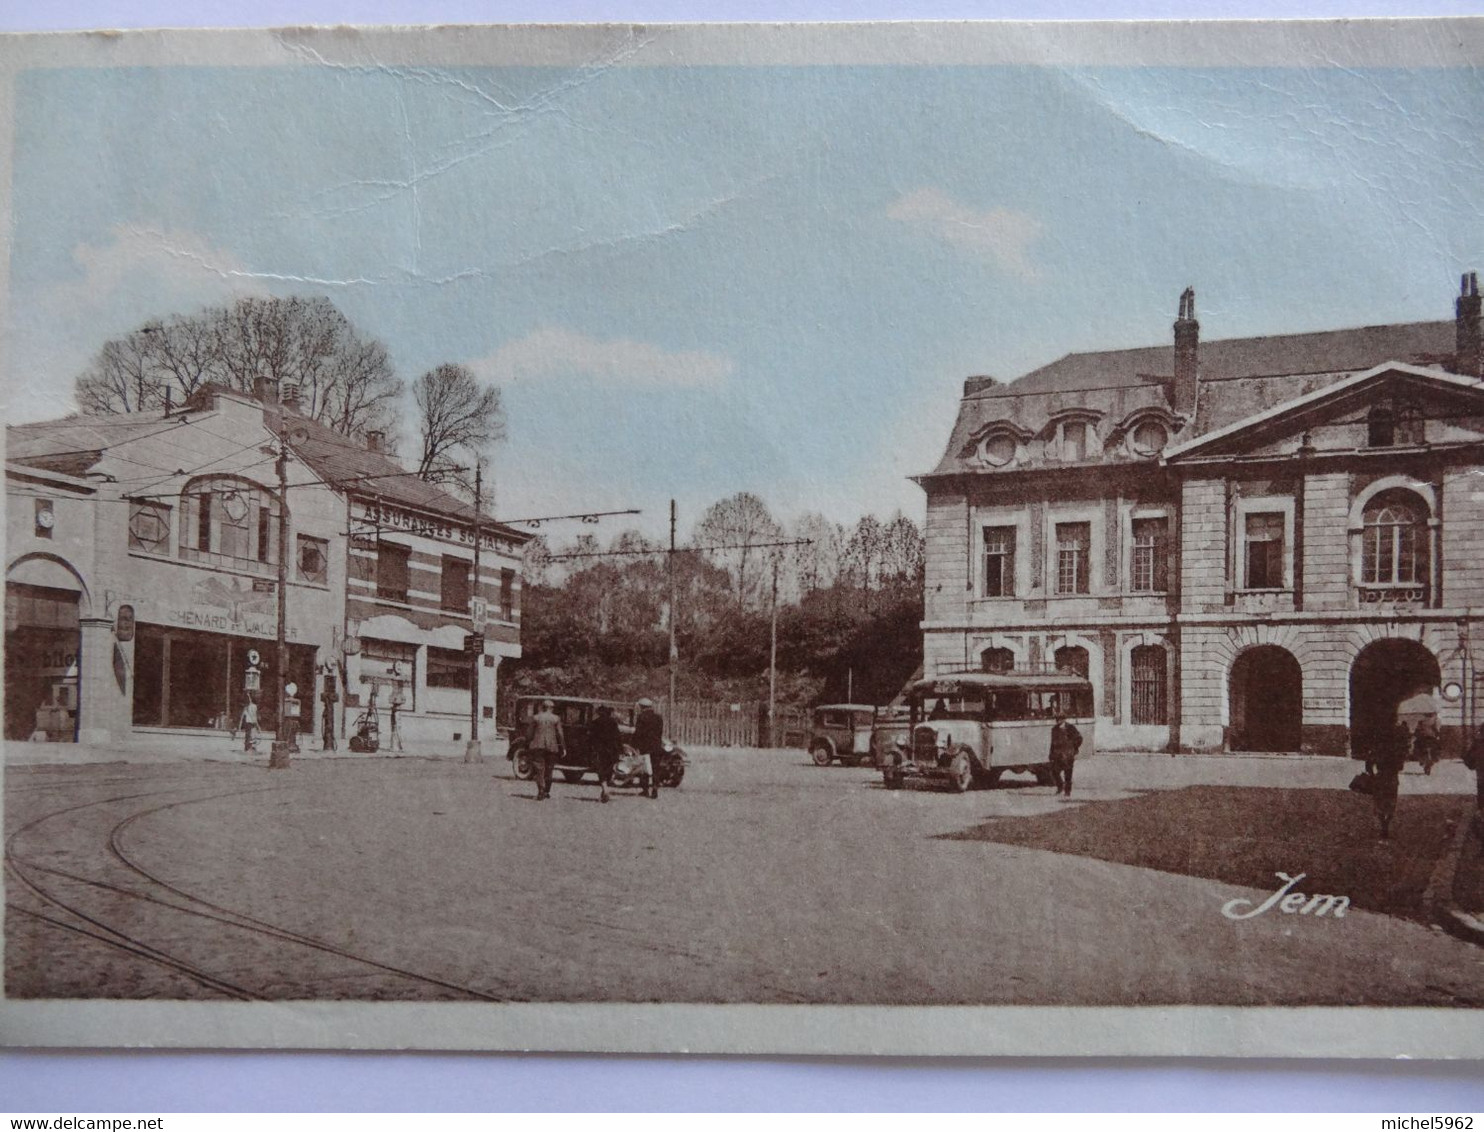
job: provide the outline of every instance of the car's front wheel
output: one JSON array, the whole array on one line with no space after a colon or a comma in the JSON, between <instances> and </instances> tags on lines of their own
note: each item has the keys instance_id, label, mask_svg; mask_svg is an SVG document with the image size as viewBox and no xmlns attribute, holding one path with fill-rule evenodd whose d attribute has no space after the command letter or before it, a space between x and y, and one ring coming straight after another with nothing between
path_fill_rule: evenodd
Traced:
<instances>
[{"instance_id":1,"label":"car's front wheel","mask_svg":"<svg viewBox=\"0 0 1484 1132\"><path fill-rule=\"evenodd\" d=\"M514 773L518 779L531 780L535 775L535 763L529 754L522 751L516 754L514 758Z\"/></svg>"},{"instance_id":2,"label":"car's front wheel","mask_svg":"<svg viewBox=\"0 0 1484 1132\"><path fill-rule=\"evenodd\" d=\"M956 793L963 793L968 791L973 784L974 776L974 764L967 751L960 750L952 758L949 765L949 785L951 790Z\"/></svg>"},{"instance_id":3,"label":"car's front wheel","mask_svg":"<svg viewBox=\"0 0 1484 1132\"><path fill-rule=\"evenodd\" d=\"M813 762L817 765L822 767L830 765L833 759L833 755L829 747L824 744L819 744L812 748L811 754Z\"/></svg>"}]
</instances>

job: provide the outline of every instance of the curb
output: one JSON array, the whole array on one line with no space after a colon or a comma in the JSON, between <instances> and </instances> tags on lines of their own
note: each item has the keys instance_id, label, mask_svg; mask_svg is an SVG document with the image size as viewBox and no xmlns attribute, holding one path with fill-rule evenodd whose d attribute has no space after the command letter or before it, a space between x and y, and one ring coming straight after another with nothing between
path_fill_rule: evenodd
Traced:
<instances>
[{"instance_id":1,"label":"curb","mask_svg":"<svg viewBox=\"0 0 1484 1132\"><path fill-rule=\"evenodd\" d=\"M1465 812L1456 823L1451 844L1440 859L1431 876L1424 894L1424 905L1429 909L1430 917L1437 925L1450 934L1480 946L1484 946L1484 921L1457 906L1455 899L1455 883L1459 862L1472 833L1475 819L1472 799L1468 799Z\"/></svg>"}]
</instances>

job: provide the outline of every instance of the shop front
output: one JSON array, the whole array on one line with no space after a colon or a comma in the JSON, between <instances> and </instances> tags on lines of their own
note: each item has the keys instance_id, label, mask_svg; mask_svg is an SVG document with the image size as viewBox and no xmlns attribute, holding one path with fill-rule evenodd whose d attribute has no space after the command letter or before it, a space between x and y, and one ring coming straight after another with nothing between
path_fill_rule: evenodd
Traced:
<instances>
[{"instance_id":1,"label":"shop front","mask_svg":"<svg viewBox=\"0 0 1484 1132\"><path fill-rule=\"evenodd\" d=\"M275 673L276 647L273 639L146 624L140 624L135 647L133 722L135 727L235 730L250 695L257 702L259 726L270 731L278 728ZM293 644L288 645L288 677L300 690L301 699L307 699L315 689L316 651L313 645Z\"/></svg>"}]
</instances>

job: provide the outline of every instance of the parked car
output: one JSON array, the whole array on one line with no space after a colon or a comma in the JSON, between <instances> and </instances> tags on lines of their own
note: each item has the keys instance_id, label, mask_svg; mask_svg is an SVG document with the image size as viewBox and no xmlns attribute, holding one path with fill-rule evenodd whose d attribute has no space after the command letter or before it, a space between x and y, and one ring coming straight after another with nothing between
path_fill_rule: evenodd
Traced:
<instances>
[{"instance_id":1,"label":"parked car","mask_svg":"<svg viewBox=\"0 0 1484 1132\"><path fill-rule=\"evenodd\" d=\"M1095 748L1093 690L1089 680L1069 672L1027 673L988 673L975 672L916 681L909 690L907 724L891 723L876 728L871 745L887 789L898 789L911 776L942 782L957 793L976 785L994 786L1005 771L1031 773L1043 786L1052 783L1049 761L1051 729L1058 714L1065 714L1082 735L1081 755L1091 755Z\"/></svg>"},{"instance_id":2,"label":"parked car","mask_svg":"<svg viewBox=\"0 0 1484 1132\"><path fill-rule=\"evenodd\" d=\"M524 695L516 700L515 722L507 753L517 777L528 780L534 777L535 767L525 747L530 721L544 700L551 700L556 713L562 721L567 753L557 764L557 769L568 782L577 783L590 774L597 777L598 761L590 739L591 728L600 707L605 705L613 709L621 733L626 739L633 734L636 708L631 702L575 697ZM665 752L654 769L658 785L668 787L680 786L687 761L684 751L667 739L664 743ZM625 743L625 756L632 750Z\"/></svg>"},{"instance_id":3,"label":"parked car","mask_svg":"<svg viewBox=\"0 0 1484 1132\"><path fill-rule=\"evenodd\" d=\"M872 758L871 737L878 722L889 718L892 710L869 705L855 704L827 704L813 708L811 729L807 747L816 766L828 766L836 760L846 765L861 765Z\"/></svg>"}]
</instances>

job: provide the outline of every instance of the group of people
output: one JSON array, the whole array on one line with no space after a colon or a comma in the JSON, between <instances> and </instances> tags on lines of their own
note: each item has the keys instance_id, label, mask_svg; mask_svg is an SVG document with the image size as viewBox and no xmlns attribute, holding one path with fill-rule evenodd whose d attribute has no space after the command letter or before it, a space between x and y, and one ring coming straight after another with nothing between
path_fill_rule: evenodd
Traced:
<instances>
[{"instance_id":1,"label":"group of people","mask_svg":"<svg viewBox=\"0 0 1484 1132\"><path fill-rule=\"evenodd\" d=\"M1381 840L1388 840L1396 811L1401 773L1409 759L1417 762L1428 776L1441 757L1441 736L1436 716L1424 716L1411 726L1400 718L1374 738L1364 753L1365 769L1360 789L1369 794L1379 823ZM1484 742L1484 732L1480 732L1463 760L1473 770ZM1480 807L1484 812L1484 777L1480 777Z\"/></svg>"},{"instance_id":2,"label":"group of people","mask_svg":"<svg viewBox=\"0 0 1484 1132\"><path fill-rule=\"evenodd\" d=\"M566 734L552 699L545 699L528 724L526 749L533 763L537 788L536 800L549 799L554 769L567 755ZM639 757L639 779L642 796L656 800L659 795L657 775L658 761L664 754L664 723L652 700L645 698L638 701L638 713L628 742ZM625 741L619 722L611 706L600 705L588 733L588 743L596 761L601 791L599 802L608 803L615 772L624 753Z\"/></svg>"}]
</instances>

